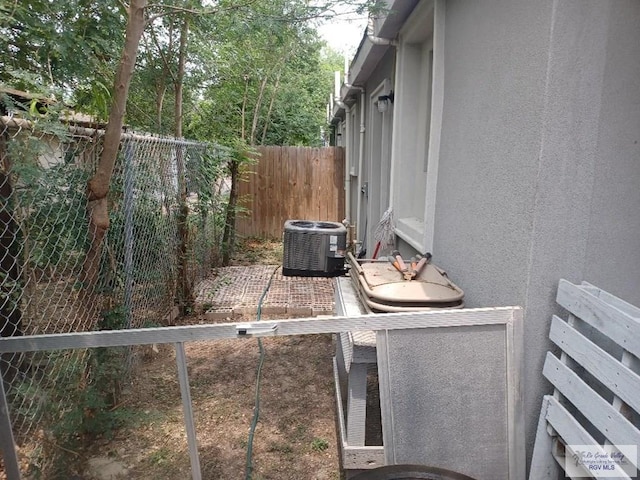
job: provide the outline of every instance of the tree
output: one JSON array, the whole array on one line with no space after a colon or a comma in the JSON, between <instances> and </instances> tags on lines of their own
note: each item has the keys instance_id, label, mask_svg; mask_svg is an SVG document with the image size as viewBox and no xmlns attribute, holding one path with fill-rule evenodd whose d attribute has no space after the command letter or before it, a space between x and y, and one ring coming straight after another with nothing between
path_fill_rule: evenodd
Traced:
<instances>
[{"instance_id":1,"label":"tree","mask_svg":"<svg viewBox=\"0 0 640 480\"><path fill-rule=\"evenodd\" d=\"M153 25L142 44L141 81L155 88L152 103L142 90L134 91L135 113L129 117L136 124L153 126L163 130L171 126L176 136L182 136L182 118L188 119L188 131L203 140L215 140L238 147L228 166L233 179L227 215L227 228L233 229L237 199L235 193L242 159L247 158L247 146L268 142L310 144L320 135L315 119L322 119L324 102L312 87L323 84L316 79L309 81L304 72L317 71L319 44L314 38L310 22L335 15L334 6L343 4L360 11L375 0L328 0L317 2L302 0L219 0L211 7L196 0L178 0L148 7L147 0L131 0L128 7L116 2L30 0L0 5L0 45L9 55L0 60L0 82L54 84L83 111L108 113L103 150L94 175L87 185L90 248L84 261L82 280L90 288L96 284L103 239L109 226L107 197L118 149L131 81L141 40L146 26ZM191 112L184 114L185 84L196 77L201 81L190 83L187 98L201 99ZM164 122L166 99L169 90L173 96L173 121ZM233 233L225 232L227 256L233 246ZM124 46L118 34L126 23ZM111 54L121 49L123 53L118 62ZM188 49L190 38L200 39Z\"/></svg>"},{"instance_id":2,"label":"tree","mask_svg":"<svg viewBox=\"0 0 640 480\"><path fill-rule=\"evenodd\" d=\"M233 10L217 15L212 36L217 42L195 42L198 55L202 58L215 58L215 64L209 65L209 82L202 90L202 99L188 117L187 128L191 136L201 139L215 139L234 147L236 153L229 162L228 167L231 183L223 240L223 263L228 263L234 244L234 230L237 205L237 186L248 149L258 144L303 145L320 145L320 130L325 124L325 95L331 88L332 74L323 67L328 57L322 57L323 43L317 40L315 32L308 22L317 12L309 8L307 2L278 0L274 1L257 1L251 5L251 10Z\"/></svg>"},{"instance_id":3,"label":"tree","mask_svg":"<svg viewBox=\"0 0 640 480\"><path fill-rule=\"evenodd\" d=\"M79 110L106 116L117 59L113 54L122 48L122 37L112 33L124 30L127 13L117 2L96 2L88 0L67 0L63 2L51 2L47 0L8 1L0 4L0 48L8 54L0 57L0 82L21 90L57 90L67 103L80 105Z\"/></svg>"},{"instance_id":4,"label":"tree","mask_svg":"<svg viewBox=\"0 0 640 480\"><path fill-rule=\"evenodd\" d=\"M109 226L109 220L107 198L120 142L121 133L125 115L128 92L135 65L140 39L145 27L145 9L147 5L147 0L131 0L128 10L128 17L123 51L115 77L113 98L109 114L109 118L105 131L102 150L94 176L89 181L87 187L89 231L90 246L84 261L82 281L91 291L95 287L98 277L103 241Z\"/></svg>"}]
</instances>

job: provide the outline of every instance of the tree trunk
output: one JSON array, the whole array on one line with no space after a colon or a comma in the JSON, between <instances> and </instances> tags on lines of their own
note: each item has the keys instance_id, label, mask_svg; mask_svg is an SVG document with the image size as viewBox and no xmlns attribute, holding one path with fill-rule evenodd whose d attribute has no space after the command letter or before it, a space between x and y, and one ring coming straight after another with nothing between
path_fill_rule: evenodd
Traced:
<instances>
[{"instance_id":1,"label":"tree trunk","mask_svg":"<svg viewBox=\"0 0 640 480\"><path fill-rule=\"evenodd\" d=\"M179 192L178 191L179 208L177 229L178 233L178 302L183 316L193 311L195 300L193 285L189 273L189 246L188 218L189 210L187 202L186 168L185 169L184 147L178 145L177 150L178 184ZM185 69L189 24L189 20L185 17L181 28L177 76L175 80L175 137L179 139L183 136L182 130L183 122L183 84Z\"/></svg>"},{"instance_id":2,"label":"tree trunk","mask_svg":"<svg viewBox=\"0 0 640 480\"><path fill-rule=\"evenodd\" d=\"M164 85L164 81L161 81L161 84L157 86L156 91L156 127L158 132L162 132L162 114L167 87Z\"/></svg>"},{"instance_id":3,"label":"tree trunk","mask_svg":"<svg viewBox=\"0 0 640 480\"><path fill-rule=\"evenodd\" d=\"M245 81L245 88L243 97L243 101L241 109L241 129L240 134L241 140L245 141L246 135L246 130L245 126L246 120L246 109L248 97L248 93L249 77L245 75L244 79Z\"/></svg>"},{"instance_id":4,"label":"tree trunk","mask_svg":"<svg viewBox=\"0 0 640 480\"><path fill-rule=\"evenodd\" d=\"M226 216L225 225L222 242L223 252L222 260L223 266L229 265L231 256L235 245L235 228L236 212L238 197L238 184L240 164L236 158L230 159L229 167L231 178L231 186L229 196L229 200L226 211Z\"/></svg>"},{"instance_id":5,"label":"tree trunk","mask_svg":"<svg viewBox=\"0 0 640 480\"><path fill-rule=\"evenodd\" d=\"M227 205L225 222L222 243L222 260L223 266L229 265L231 256L235 245L235 224L238 195L238 182L239 178L240 162L238 158L232 157L228 164L231 177L231 184L229 196L229 200ZM241 112L241 142L243 145L247 134L245 128L246 122L246 108L248 97L249 76L244 76L245 87ZM234 154L239 154L239 151Z\"/></svg>"},{"instance_id":6,"label":"tree trunk","mask_svg":"<svg viewBox=\"0 0 640 480\"><path fill-rule=\"evenodd\" d=\"M251 130L250 135L250 145L255 145L256 141L256 134L258 121L264 95L268 80L268 75L265 75L260 85L258 96L254 110Z\"/></svg>"},{"instance_id":7,"label":"tree trunk","mask_svg":"<svg viewBox=\"0 0 640 480\"><path fill-rule=\"evenodd\" d=\"M88 215L89 225L88 230L90 245L84 261L81 280L87 291L92 292L97 284L103 244L109 225L107 197L120 143L121 135L130 83L134 68L139 44L145 25L145 10L148 0L131 0L129 8L124 48L116 74L114 86L114 95L103 141L103 147L94 176L88 182L87 192L88 200Z\"/></svg>"},{"instance_id":8,"label":"tree trunk","mask_svg":"<svg viewBox=\"0 0 640 480\"><path fill-rule=\"evenodd\" d=\"M176 80L170 67L169 61L163 51L152 26L150 29L151 38L158 51L158 53L162 61L162 68L161 77L156 84L156 120L158 132L162 132L162 110L167 89L166 82L167 78L171 78L171 79L175 85ZM168 52L171 52L173 43L173 28L170 29L169 36ZM149 62L153 63L153 57L149 52Z\"/></svg>"},{"instance_id":9,"label":"tree trunk","mask_svg":"<svg viewBox=\"0 0 640 480\"><path fill-rule=\"evenodd\" d=\"M273 108L279 87L281 75L282 71L280 70L277 75L275 85L274 85L269 105L267 113L264 120L264 124L260 144L264 146L265 139L268 131L268 127L270 122L270 118L273 110Z\"/></svg>"}]
</instances>

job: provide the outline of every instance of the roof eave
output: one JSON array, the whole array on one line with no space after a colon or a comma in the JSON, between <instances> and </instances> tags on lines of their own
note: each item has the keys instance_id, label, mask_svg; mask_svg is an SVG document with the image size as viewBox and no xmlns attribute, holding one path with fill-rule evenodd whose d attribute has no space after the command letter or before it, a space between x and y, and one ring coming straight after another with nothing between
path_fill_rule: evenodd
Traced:
<instances>
[{"instance_id":1,"label":"roof eave","mask_svg":"<svg viewBox=\"0 0 640 480\"><path fill-rule=\"evenodd\" d=\"M376 45L370 41L365 29L362 39L354 57L351 62L349 72L350 84L354 86L363 85L391 45ZM379 37L393 40L397 39L400 30L408 17L419 2L419 0L385 0L384 8L387 13L374 19L374 34ZM357 93L359 89L343 86L340 96L344 99Z\"/></svg>"}]
</instances>

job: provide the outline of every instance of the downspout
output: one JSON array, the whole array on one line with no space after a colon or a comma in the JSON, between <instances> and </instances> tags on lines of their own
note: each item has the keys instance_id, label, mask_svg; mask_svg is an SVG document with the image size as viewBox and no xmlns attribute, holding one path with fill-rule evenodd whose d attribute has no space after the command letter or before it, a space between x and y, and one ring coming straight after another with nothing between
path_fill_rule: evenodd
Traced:
<instances>
[{"instance_id":1,"label":"downspout","mask_svg":"<svg viewBox=\"0 0 640 480\"><path fill-rule=\"evenodd\" d=\"M345 219L348 224L351 224L351 196L350 191L351 187L350 164L350 159L351 155L350 148L350 131L351 133L350 125L351 121L350 116L350 107L343 102L340 97L340 73L335 71L335 90L334 103L339 107L344 109L345 113L345 178L344 182L345 196Z\"/></svg>"},{"instance_id":2,"label":"downspout","mask_svg":"<svg viewBox=\"0 0 640 480\"><path fill-rule=\"evenodd\" d=\"M374 21L374 17L370 16L369 15L366 34L368 39L375 45L384 45L397 46L398 42L394 40L390 39L383 38L375 36Z\"/></svg>"},{"instance_id":3,"label":"downspout","mask_svg":"<svg viewBox=\"0 0 640 480\"><path fill-rule=\"evenodd\" d=\"M350 172L351 156L351 141L350 137L351 127L351 122L350 107L349 107L341 101L337 100L336 103L345 110L345 133L344 131L345 139L345 177L344 185L345 193L345 220L351 225L351 180Z\"/></svg>"},{"instance_id":4,"label":"downspout","mask_svg":"<svg viewBox=\"0 0 640 480\"><path fill-rule=\"evenodd\" d=\"M356 208L356 239L360 239L360 211L362 207L362 165L364 161L364 135L365 129L364 116L365 112L364 105L366 98L364 87L357 85L353 85L349 83L349 65L345 56L344 67L344 86L350 89L360 90L360 141L358 145L358 202ZM345 189L348 181L347 198L345 202L347 212L347 220L350 213L351 203L351 166L350 162L345 162L346 172ZM352 131L348 128L352 125L350 119L347 127L350 136Z\"/></svg>"},{"instance_id":5,"label":"downspout","mask_svg":"<svg viewBox=\"0 0 640 480\"><path fill-rule=\"evenodd\" d=\"M349 89L355 89L359 90L361 94L360 103L360 122L359 137L358 168L358 195L356 215L356 227L359 228L359 222L361 209L362 183L362 175L364 156L365 123L365 100L366 102L365 87L353 85L349 83L349 73L347 61L345 57L345 74L344 85ZM348 181L350 186L351 182L350 177ZM350 176L350 165L349 167L348 173ZM360 236L360 232L356 232L358 236ZM350 198L349 200L349 210L350 208Z\"/></svg>"},{"instance_id":6,"label":"downspout","mask_svg":"<svg viewBox=\"0 0 640 480\"><path fill-rule=\"evenodd\" d=\"M363 235L366 235L366 231L361 233L359 223L362 207L362 180L364 157L365 123L365 106L366 96L364 88L361 89L360 108L360 129L359 136L360 134L358 161L358 183L357 218L357 237L364 239Z\"/></svg>"},{"instance_id":7,"label":"downspout","mask_svg":"<svg viewBox=\"0 0 640 480\"><path fill-rule=\"evenodd\" d=\"M365 92L363 88L361 91L361 111L359 157L358 180L358 189L359 193L358 198L358 204L357 209L359 218L362 205L362 176L364 157L365 120L364 113ZM398 47L398 42L394 40L380 37L375 35L374 17L369 16L368 21L366 35L369 41L375 45ZM367 233L366 231L361 234L366 237ZM357 236L361 236L360 231Z\"/></svg>"}]
</instances>

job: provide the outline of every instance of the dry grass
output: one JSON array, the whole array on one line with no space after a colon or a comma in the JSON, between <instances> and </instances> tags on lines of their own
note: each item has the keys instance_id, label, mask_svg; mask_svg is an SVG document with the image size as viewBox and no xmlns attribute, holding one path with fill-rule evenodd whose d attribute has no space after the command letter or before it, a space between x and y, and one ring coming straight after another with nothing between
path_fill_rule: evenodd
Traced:
<instances>
[{"instance_id":1,"label":"dry grass","mask_svg":"<svg viewBox=\"0 0 640 480\"><path fill-rule=\"evenodd\" d=\"M339 479L333 412L333 403L330 364L331 338L319 337L266 339L264 343L267 354L264 366L261 394L260 420L254 442L254 479ZM258 360L258 350L254 340L245 341L196 342L187 346L192 397L203 477L209 479L244 479L248 433L254 406L255 384L255 370ZM116 438L99 450L100 455L117 455L129 468L128 479L168 478L189 478L189 463L173 354L147 365L141 370L143 381L132 390L128 407L143 411L152 420L134 428L121 431Z\"/></svg>"},{"instance_id":2,"label":"dry grass","mask_svg":"<svg viewBox=\"0 0 640 480\"><path fill-rule=\"evenodd\" d=\"M253 453L253 480L338 480L340 475L335 425L335 408L332 369L333 346L331 336L272 337L263 340L266 352L260 401L260 420L255 435ZM118 409L126 419L126 426L114 432L111 438L98 439L86 449L71 456L66 478L92 480L99 477L90 474L86 466L91 459L113 460L121 466L122 475L111 478L175 480L190 478L190 467L174 351L170 346L163 346L156 352L149 351L132 376L133 381L125 389ZM200 462L204 479L244 479L249 429L254 407L259 350L255 339L187 343L186 349L193 407L199 446ZM282 264L282 242L245 238L238 247L233 263L237 265ZM23 446L20 457L23 462L36 444ZM202 323L203 319L194 315L181 323ZM0 480L4 476L0 465Z\"/></svg>"},{"instance_id":3,"label":"dry grass","mask_svg":"<svg viewBox=\"0 0 640 480\"><path fill-rule=\"evenodd\" d=\"M260 399L260 420L255 435L253 453L253 480L336 480L340 478L335 427L335 406L331 364L333 349L331 336L317 336L269 338L263 340L266 352ZM254 407L256 373L259 357L257 340L250 339L188 343L186 347L193 405L203 479L244 479L245 475L248 434ZM137 380L126 392L122 405L137 415L131 426L118 431L112 440L95 445L87 455L115 458L127 468L126 479L189 479L190 467L173 349L165 349L141 366L135 376ZM280 264L282 256L282 243L247 238L240 246L233 264ZM186 323L200 323L201 319L194 315Z\"/></svg>"},{"instance_id":4,"label":"dry grass","mask_svg":"<svg viewBox=\"0 0 640 480\"><path fill-rule=\"evenodd\" d=\"M273 239L264 239L249 237L250 238L239 239L237 243L236 250L232 260L232 265L281 265L283 257L283 245L281 241Z\"/></svg>"},{"instance_id":5,"label":"dry grass","mask_svg":"<svg viewBox=\"0 0 640 480\"><path fill-rule=\"evenodd\" d=\"M254 470L253 479L338 480L339 476L334 419L333 387L331 380L331 359L332 343L329 335L304 337L272 338L263 340L266 352L260 400L260 421L255 435L253 452ZM192 397L203 477L207 479L245 479L247 439L254 406L256 369L259 355L256 340L196 342L186 345ZM173 352L166 352L161 357L142 366L138 373L138 380L123 399L128 410L139 412L141 421L130 427L120 430L112 440L102 442L90 451L90 456L114 457L127 466L127 479L178 479L189 478L190 467L183 422L181 402Z\"/></svg>"}]
</instances>

